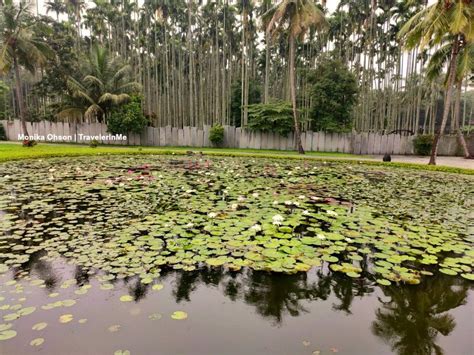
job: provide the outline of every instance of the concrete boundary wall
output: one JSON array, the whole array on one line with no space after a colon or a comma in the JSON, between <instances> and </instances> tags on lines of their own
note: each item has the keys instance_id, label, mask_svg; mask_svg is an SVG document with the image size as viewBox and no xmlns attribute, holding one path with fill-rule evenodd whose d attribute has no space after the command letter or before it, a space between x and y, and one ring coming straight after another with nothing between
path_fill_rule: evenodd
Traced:
<instances>
[{"instance_id":1,"label":"concrete boundary wall","mask_svg":"<svg viewBox=\"0 0 474 355\"><path fill-rule=\"evenodd\" d=\"M409 155L414 154L413 142L416 137L391 134L387 135L371 132L349 133L331 133L307 131L302 133L302 143L305 150L310 151L333 152L376 155L388 153L392 154ZM198 148L212 146L209 140L211 126L182 128L167 126L165 127L148 127L140 134L130 134L127 142L101 140L101 144L122 144L150 146L182 146ZM79 135L90 136L107 135L107 126L102 123L71 123L40 121L26 124L30 136L45 136L48 141L82 143L89 142ZM223 147L230 148L241 148L291 150L295 149L295 140L292 134L286 137L273 133L254 132L240 127L224 126L224 138ZM452 156L460 153L459 145L455 136L442 136L439 148L439 155ZM0 122L4 126L8 140L18 141L22 131L21 122L17 120ZM474 148L474 134L468 137L468 144L472 151Z\"/></svg>"}]
</instances>

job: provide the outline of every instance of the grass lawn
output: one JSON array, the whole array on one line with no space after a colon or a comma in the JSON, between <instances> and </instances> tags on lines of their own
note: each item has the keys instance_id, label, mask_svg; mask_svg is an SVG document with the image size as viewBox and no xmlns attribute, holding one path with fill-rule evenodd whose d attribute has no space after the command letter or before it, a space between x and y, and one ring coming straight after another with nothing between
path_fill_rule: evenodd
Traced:
<instances>
[{"instance_id":1,"label":"grass lawn","mask_svg":"<svg viewBox=\"0 0 474 355\"><path fill-rule=\"evenodd\" d=\"M304 155L300 155L295 151L268 150L246 149L212 148L172 147L118 146L100 146L96 148L92 148L87 145L71 144L55 144L41 143L34 147L28 148L22 147L20 143L0 142L0 162L16 160L55 157L101 155L132 154L185 155L187 151L202 152L207 156L256 157L280 159L322 159L330 161L338 161L376 165L382 165L387 166L387 164L377 161L370 160L372 156L329 152L308 152ZM430 166L422 164L404 163L390 163L391 167L413 168L414 169L451 172L474 175L474 170L441 166Z\"/></svg>"}]
</instances>

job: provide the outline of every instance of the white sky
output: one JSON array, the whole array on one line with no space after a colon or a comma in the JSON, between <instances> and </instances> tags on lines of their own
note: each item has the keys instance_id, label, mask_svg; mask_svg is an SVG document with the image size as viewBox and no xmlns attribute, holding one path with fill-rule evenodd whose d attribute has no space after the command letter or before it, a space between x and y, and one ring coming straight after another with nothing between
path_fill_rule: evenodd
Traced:
<instances>
[{"instance_id":1,"label":"white sky","mask_svg":"<svg viewBox=\"0 0 474 355\"><path fill-rule=\"evenodd\" d=\"M35 4L37 3L38 4L39 12L43 14L46 14L46 10L43 4L49 0L30 0L32 4L34 9L36 8ZM335 10L339 2L339 0L328 0L327 3L328 10L331 12ZM92 1L90 1L86 0L86 3L92 3ZM143 0L138 0L139 3L143 3Z\"/></svg>"}]
</instances>

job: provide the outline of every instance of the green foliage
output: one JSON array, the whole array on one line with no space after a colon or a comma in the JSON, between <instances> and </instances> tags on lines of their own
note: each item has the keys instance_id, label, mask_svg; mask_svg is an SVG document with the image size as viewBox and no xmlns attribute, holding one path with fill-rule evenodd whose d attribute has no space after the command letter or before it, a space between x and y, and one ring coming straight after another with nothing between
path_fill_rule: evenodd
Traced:
<instances>
[{"instance_id":1,"label":"green foliage","mask_svg":"<svg viewBox=\"0 0 474 355\"><path fill-rule=\"evenodd\" d=\"M211 128L209 138L210 142L217 146L221 145L223 143L224 139L224 128L223 126L218 124L219 125L215 125Z\"/></svg>"},{"instance_id":2,"label":"green foliage","mask_svg":"<svg viewBox=\"0 0 474 355\"><path fill-rule=\"evenodd\" d=\"M131 66L123 61L119 56L115 56L106 48L97 46L93 46L88 56L85 60L77 75L68 77L67 84L68 89L65 103L63 109L58 115L60 118L83 117L100 120L107 118L110 111L130 101L131 96L138 93L141 89L140 84L131 80Z\"/></svg>"},{"instance_id":3,"label":"green foliage","mask_svg":"<svg viewBox=\"0 0 474 355\"><path fill-rule=\"evenodd\" d=\"M232 124L237 127L241 127L241 119L242 97L242 85L241 80L237 80L232 86L231 93L231 114ZM249 85L249 94L248 103L249 105L254 104L261 102L261 87L256 81L250 80Z\"/></svg>"},{"instance_id":4,"label":"green foliage","mask_svg":"<svg viewBox=\"0 0 474 355\"><path fill-rule=\"evenodd\" d=\"M97 148L97 147L99 144L99 142L95 139L94 139L90 142L89 147L93 148Z\"/></svg>"},{"instance_id":5,"label":"green foliage","mask_svg":"<svg viewBox=\"0 0 474 355\"><path fill-rule=\"evenodd\" d=\"M414 148L415 154L425 156L430 155L432 147L433 141L433 135L418 135L414 140Z\"/></svg>"},{"instance_id":6,"label":"green foliage","mask_svg":"<svg viewBox=\"0 0 474 355\"><path fill-rule=\"evenodd\" d=\"M114 134L118 134L141 133L148 123L147 119L144 115L142 109L142 96L132 96L130 102L114 109L113 110L107 122L108 132Z\"/></svg>"},{"instance_id":7,"label":"green foliage","mask_svg":"<svg viewBox=\"0 0 474 355\"><path fill-rule=\"evenodd\" d=\"M0 141L6 141L7 139L6 132L4 127L3 124L0 123Z\"/></svg>"},{"instance_id":8,"label":"green foliage","mask_svg":"<svg viewBox=\"0 0 474 355\"><path fill-rule=\"evenodd\" d=\"M310 85L310 92L312 103L310 114L311 124L313 130L320 130L330 132L342 132L349 131L352 125L351 118L351 114L353 107L357 101L357 96L358 90L356 77L340 60L324 57L319 63L316 69L309 72L308 79Z\"/></svg>"},{"instance_id":9,"label":"green foliage","mask_svg":"<svg viewBox=\"0 0 474 355\"><path fill-rule=\"evenodd\" d=\"M283 101L272 102L274 103L248 105L248 128L252 130L266 132L275 132L283 136L287 136L293 129L293 113L291 103Z\"/></svg>"}]
</instances>

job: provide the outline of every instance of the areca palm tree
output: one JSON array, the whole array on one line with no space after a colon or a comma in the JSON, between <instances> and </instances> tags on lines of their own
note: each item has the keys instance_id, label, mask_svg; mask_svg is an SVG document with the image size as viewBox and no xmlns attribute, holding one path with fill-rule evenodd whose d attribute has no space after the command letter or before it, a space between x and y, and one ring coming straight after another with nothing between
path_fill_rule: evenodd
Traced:
<instances>
[{"instance_id":1,"label":"areca palm tree","mask_svg":"<svg viewBox=\"0 0 474 355\"><path fill-rule=\"evenodd\" d=\"M48 14L51 11L55 13L56 13L56 19L58 23L59 21L59 16L61 13L65 13L67 9L65 4L63 0L53 0L45 3L47 11Z\"/></svg>"},{"instance_id":2,"label":"areca palm tree","mask_svg":"<svg viewBox=\"0 0 474 355\"><path fill-rule=\"evenodd\" d=\"M456 81L456 75L459 53L466 45L474 40L474 26L471 25L474 21L474 0L439 0L432 5L426 7L413 16L400 30L399 36L405 43L405 47L412 49L419 46L422 49L427 46L432 46L441 43L446 36L450 36L451 40L451 50L449 60L444 107L441 125L437 131L434 139L429 165L435 165L438 148L439 140L445 129L448 118L453 88Z\"/></svg>"},{"instance_id":3,"label":"areca palm tree","mask_svg":"<svg viewBox=\"0 0 474 355\"><path fill-rule=\"evenodd\" d=\"M130 99L130 95L141 90L140 84L130 80L131 66L124 63L120 57L112 57L107 49L96 46L94 46L91 51L82 71L81 78L77 79L73 77L69 78L67 83L69 91L69 101L58 115L61 117L71 117L83 116L87 119L96 119L102 121L106 117L112 107L127 103Z\"/></svg>"},{"instance_id":4,"label":"areca palm tree","mask_svg":"<svg viewBox=\"0 0 474 355\"><path fill-rule=\"evenodd\" d=\"M15 80L15 89L17 98L20 120L21 120L23 133L28 137L28 132L26 124L26 109L22 89L22 81L20 73L21 66L34 74L36 68L45 64L48 58L53 56L53 52L44 41L40 38L39 33L46 31L48 29L36 23L28 10L27 3L21 0L17 7L12 0L6 0L0 11L0 28L2 29L0 33L0 73L6 74L13 69Z\"/></svg>"},{"instance_id":5,"label":"areca palm tree","mask_svg":"<svg viewBox=\"0 0 474 355\"><path fill-rule=\"evenodd\" d=\"M327 24L324 14L312 0L283 0L271 8L263 15L263 19L268 35L274 38L281 32L286 32L288 38L289 54L288 66L289 68L289 79L291 102L292 102L295 134L297 148L300 154L304 154L304 151L301 140L301 134L298 119L298 114L296 102L296 75L295 68L296 46L296 40L302 40L310 28L323 29Z\"/></svg>"}]
</instances>

